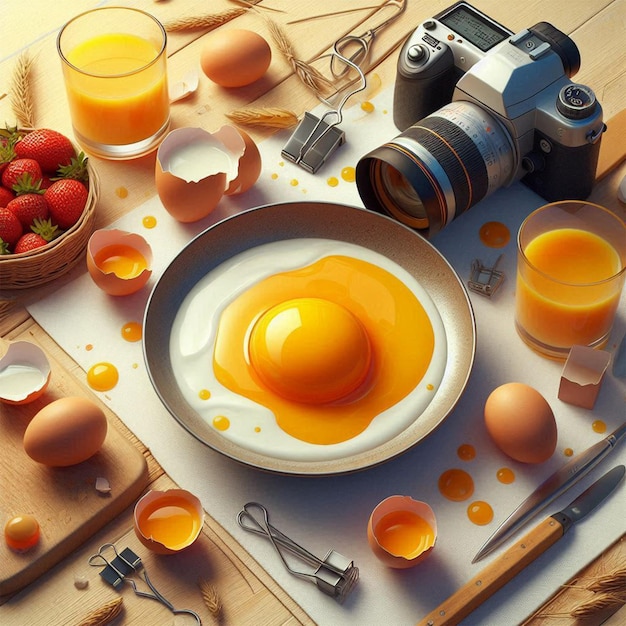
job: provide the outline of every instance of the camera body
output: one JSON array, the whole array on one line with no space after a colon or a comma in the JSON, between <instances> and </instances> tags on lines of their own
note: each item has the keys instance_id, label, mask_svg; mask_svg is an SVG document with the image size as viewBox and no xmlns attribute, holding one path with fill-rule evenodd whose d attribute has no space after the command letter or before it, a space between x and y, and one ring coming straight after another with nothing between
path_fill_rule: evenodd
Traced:
<instances>
[{"instance_id":1,"label":"camera body","mask_svg":"<svg viewBox=\"0 0 626 626\"><path fill-rule=\"evenodd\" d=\"M594 182L603 124L601 107L590 88L572 83L569 79L579 70L580 58L576 45L569 39L557 42L559 31L545 22L516 34L465 2L458 2L416 28L405 43L398 61L393 110L394 122L401 131L452 101L473 102L496 114L511 136L519 163L510 182L521 178L531 188L548 201L564 199L585 199L590 193ZM564 48L557 51L551 43Z\"/></svg>"},{"instance_id":2,"label":"camera body","mask_svg":"<svg viewBox=\"0 0 626 626\"><path fill-rule=\"evenodd\" d=\"M515 34L465 2L458 2L433 18L425 21L407 39L399 55L392 118L403 134L362 158L357 167L357 186L366 206L399 217L407 213L406 223L421 230L427 221L426 236L432 234L494 190L520 179L546 200L585 199L591 191L595 178L601 136L605 128L602 119L602 109L592 90L569 80L580 68L580 55L574 41L545 21ZM384 169L374 161L385 161Z\"/></svg>"}]
</instances>

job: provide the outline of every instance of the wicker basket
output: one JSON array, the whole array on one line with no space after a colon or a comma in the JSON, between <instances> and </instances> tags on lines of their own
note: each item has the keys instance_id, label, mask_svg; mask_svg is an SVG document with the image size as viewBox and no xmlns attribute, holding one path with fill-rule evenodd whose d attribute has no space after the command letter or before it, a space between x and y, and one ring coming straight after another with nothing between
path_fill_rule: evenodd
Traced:
<instances>
[{"instance_id":1,"label":"wicker basket","mask_svg":"<svg viewBox=\"0 0 626 626\"><path fill-rule=\"evenodd\" d=\"M78 222L60 236L43 247L20 254L0 256L0 295L3 290L26 289L47 283L65 274L84 257L87 244L95 226L95 212L99 191L99 181L96 173L88 160L87 165L89 176L88 196L85 208Z\"/></svg>"}]
</instances>

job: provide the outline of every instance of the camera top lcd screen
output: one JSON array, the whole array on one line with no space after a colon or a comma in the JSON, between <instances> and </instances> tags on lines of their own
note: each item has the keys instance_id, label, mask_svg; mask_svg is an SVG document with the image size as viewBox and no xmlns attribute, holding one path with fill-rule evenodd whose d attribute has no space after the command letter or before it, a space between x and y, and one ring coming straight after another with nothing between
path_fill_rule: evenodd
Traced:
<instances>
[{"instance_id":1,"label":"camera top lcd screen","mask_svg":"<svg viewBox=\"0 0 626 626\"><path fill-rule=\"evenodd\" d=\"M486 19L481 15L470 10L468 6L458 5L448 13L439 17L439 21L455 32L463 37L482 51L485 52L511 35L512 33L508 32L494 23Z\"/></svg>"}]
</instances>

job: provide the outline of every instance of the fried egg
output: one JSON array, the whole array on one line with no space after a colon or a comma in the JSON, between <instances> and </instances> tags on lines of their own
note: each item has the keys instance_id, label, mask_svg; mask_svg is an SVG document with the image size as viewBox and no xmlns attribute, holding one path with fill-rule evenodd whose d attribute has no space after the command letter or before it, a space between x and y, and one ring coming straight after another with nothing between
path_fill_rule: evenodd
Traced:
<instances>
[{"instance_id":1,"label":"fried egg","mask_svg":"<svg viewBox=\"0 0 626 626\"><path fill-rule=\"evenodd\" d=\"M184 398L220 435L251 451L288 460L330 460L367 451L397 436L420 416L434 396L442 380L448 354L444 325L430 296L409 272L384 255L351 243L309 238L273 242L248 249L214 268L192 288L177 311L170 337L170 354L174 376Z\"/></svg>"}]
</instances>

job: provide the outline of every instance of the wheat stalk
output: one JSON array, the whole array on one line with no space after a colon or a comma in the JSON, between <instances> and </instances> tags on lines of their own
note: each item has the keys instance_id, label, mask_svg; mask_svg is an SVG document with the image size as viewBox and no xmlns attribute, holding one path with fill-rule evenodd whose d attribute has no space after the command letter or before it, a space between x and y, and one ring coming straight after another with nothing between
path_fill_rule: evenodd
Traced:
<instances>
[{"instance_id":1,"label":"wheat stalk","mask_svg":"<svg viewBox=\"0 0 626 626\"><path fill-rule=\"evenodd\" d=\"M283 129L295 126L298 122L297 115L293 112L285 109L277 108L244 108L235 110L225 115L231 120L238 125L266 128L274 128Z\"/></svg>"},{"instance_id":2,"label":"wheat stalk","mask_svg":"<svg viewBox=\"0 0 626 626\"><path fill-rule=\"evenodd\" d=\"M26 128L34 128L34 105L31 91L30 76L33 60L27 51L23 51L19 56L11 78L10 95L10 101L12 109L15 115L19 126Z\"/></svg>"},{"instance_id":3,"label":"wheat stalk","mask_svg":"<svg viewBox=\"0 0 626 626\"><path fill-rule=\"evenodd\" d=\"M195 16L183 17L164 23L164 27L168 32L200 29L207 29L212 30L233 19L245 13L248 9L238 8L232 8L219 13Z\"/></svg>"},{"instance_id":4,"label":"wheat stalk","mask_svg":"<svg viewBox=\"0 0 626 626\"><path fill-rule=\"evenodd\" d=\"M119 597L108 602L92 612L83 620L79 624L78 626L104 626L109 623L121 613L123 606L123 597Z\"/></svg>"},{"instance_id":5,"label":"wheat stalk","mask_svg":"<svg viewBox=\"0 0 626 626\"><path fill-rule=\"evenodd\" d=\"M218 619L221 617L223 608L221 599L215 586L205 579L199 579L198 584L203 599L209 611L214 617Z\"/></svg>"},{"instance_id":6,"label":"wheat stalk","mask_svg":"<svg viewBox=\"0 0 626 626\"><path fill-rule=\"evenodd\" d=\"M580 604L571 611L570 615L575 618L583 618L591 616L602 610L616 607L624 604L624 599L612 593L599 593L594 595L591 599Z\"/></svg>"},{"instance_id":7,"label":"wheat stalk","mask_svg":"<svg viewBox=\"0 0 626 626\"><path fill-rule=\"evenodd\" d=\"M592 583L586 587L587 589L593 592L621 592L626 594L626 568L622 568L612 572L596 577Z\"/></svg>"}]
</instances>

